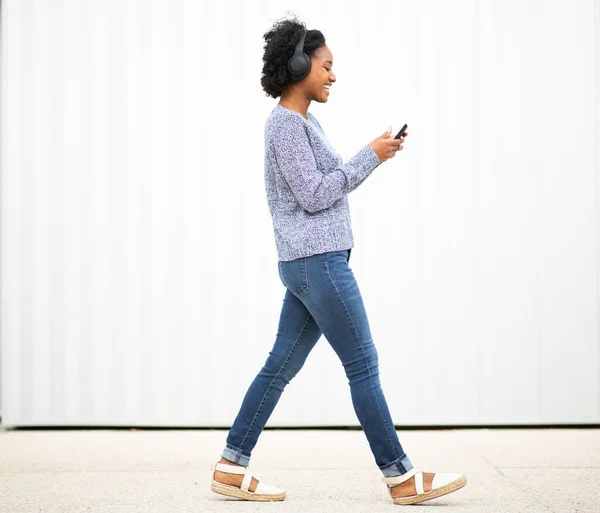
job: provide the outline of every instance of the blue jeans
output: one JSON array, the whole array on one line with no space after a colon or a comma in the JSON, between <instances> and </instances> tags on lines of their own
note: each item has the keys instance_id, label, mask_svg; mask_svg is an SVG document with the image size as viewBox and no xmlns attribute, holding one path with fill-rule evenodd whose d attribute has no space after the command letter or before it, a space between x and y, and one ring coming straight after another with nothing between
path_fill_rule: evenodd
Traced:
<instances>
[{"instance_id":1,"label":"blue jeans","mask_svg":"<svg viewBox=\"0 0 600 513\"><path fill-rule=\"evenodd\" d=\"M380 384L377 352L372 339L366 312L356 280L349 266L350 250L342 250L278 263L280 278L286 289L276 340L264 365L248 389L238 414L229 432L222 457L248 467L252 450L286 386L301 369L309 354L323 333L342 362L349 382L354 409L367 438L376 462L385 477L402 475L412 468L412 464L402 449Z\"/></svg>"}]
</instances>

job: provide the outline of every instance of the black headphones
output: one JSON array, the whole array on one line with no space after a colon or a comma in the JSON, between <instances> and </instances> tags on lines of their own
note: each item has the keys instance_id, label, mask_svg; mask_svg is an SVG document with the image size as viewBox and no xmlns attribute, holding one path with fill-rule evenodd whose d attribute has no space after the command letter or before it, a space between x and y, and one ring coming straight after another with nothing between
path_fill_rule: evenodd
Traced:
<instances>
[{"instance_id":1,"label":"black headphones","mask_svg":"<svg viewBox=\"0 0 600 513\"><path fill-rule=\"evenodd\" d=\"M296 45L294 55L289 60L287 65L289 77L293 80L301 80L309 74L311 67L311 61L309 56L303 51L306 31L303 31Z\"/></svg>"}]
</instances>

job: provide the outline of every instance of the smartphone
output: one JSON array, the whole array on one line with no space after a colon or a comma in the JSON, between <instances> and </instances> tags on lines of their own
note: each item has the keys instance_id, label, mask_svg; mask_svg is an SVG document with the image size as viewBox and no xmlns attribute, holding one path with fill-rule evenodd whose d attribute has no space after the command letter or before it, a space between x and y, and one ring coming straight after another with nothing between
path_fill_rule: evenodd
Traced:
<instances>
[{"instance_id":1,"label":"smartphone","mask_svg":"<svg viewBox=\"0 0 600 513\"><path fill-rule=\"evenodd\" d=\"M406 123L394 138L395 139L400 139L404 134L407 128L407 124Z\"/></svg>"}]
</instances>

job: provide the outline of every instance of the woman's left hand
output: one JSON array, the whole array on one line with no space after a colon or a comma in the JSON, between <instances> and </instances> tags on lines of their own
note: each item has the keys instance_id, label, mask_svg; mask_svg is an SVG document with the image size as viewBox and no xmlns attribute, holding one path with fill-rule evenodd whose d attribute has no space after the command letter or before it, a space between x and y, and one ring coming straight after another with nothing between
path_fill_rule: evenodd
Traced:
<instances>
[{"instance_id":1,"label":"woman's left hand","mask_svg":"<svg viewBox=\"0 0 600 513\"><path fill-rule=\"evenodd\" d=\"M399 145L396 149L396 151L399 151L403 149L402 145L404 141L404 139L408 136L408 132L405 132L403 136L400 137L399 141Z\"/></svg>"}]
</instances>

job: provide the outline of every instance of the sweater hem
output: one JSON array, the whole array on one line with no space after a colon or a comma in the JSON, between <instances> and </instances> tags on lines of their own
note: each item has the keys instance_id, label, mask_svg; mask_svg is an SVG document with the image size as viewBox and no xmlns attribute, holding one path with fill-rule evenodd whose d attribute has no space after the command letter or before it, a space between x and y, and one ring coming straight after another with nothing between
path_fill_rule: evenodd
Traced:
<instances>
[{"instance_id":1,"label":"sweater hem","mask_svg":"<svg viewBox=\"0 0 600 513\"><path fill-rule=\"evenodd\" d=\"M355 246L351 243L328 246L311 247L309 246L292 252L280 253L278 256L278 261L283 262L287 262L302 258L310 257L315 255L338 251L342 251L351 249Z\"/></svg>"}]
</instances>

